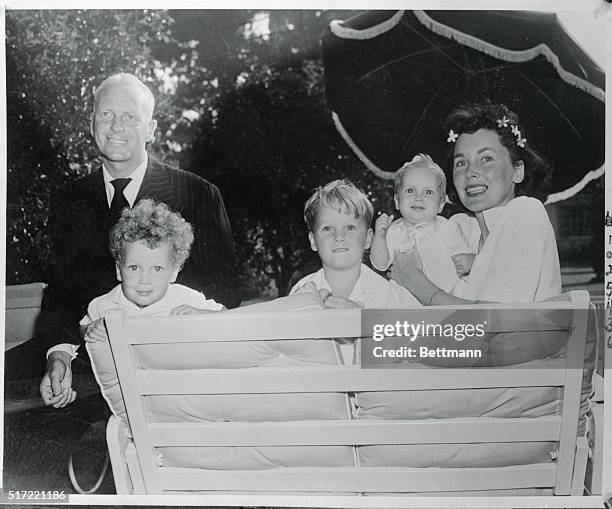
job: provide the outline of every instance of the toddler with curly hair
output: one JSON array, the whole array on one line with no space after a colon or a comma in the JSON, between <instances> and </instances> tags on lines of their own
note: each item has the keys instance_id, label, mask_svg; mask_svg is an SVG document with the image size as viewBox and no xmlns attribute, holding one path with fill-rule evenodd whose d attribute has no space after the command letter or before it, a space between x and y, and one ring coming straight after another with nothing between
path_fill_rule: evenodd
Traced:
<instances>
[{"instance_id":1,"label":"toddler with curly hair","mask_svg":"<svg viewBox=\"0 0 612 509\"><path fill-rule=\"evenodd\" d=\"M188 257L194 238L192 226L178 213L172 211L166 204L143 198L132 208L124 209L120 218L110 232L110 250L116 262L117 279L121 283L109 292L94 299L89 303L87 315L80 321L82 338L87 342L106 341L107 335L102 318L108 310L118 308L133 316L204 313L219 311L226 308L193 289L175 283L177 276Z\"/></svg>"}]
</instances>

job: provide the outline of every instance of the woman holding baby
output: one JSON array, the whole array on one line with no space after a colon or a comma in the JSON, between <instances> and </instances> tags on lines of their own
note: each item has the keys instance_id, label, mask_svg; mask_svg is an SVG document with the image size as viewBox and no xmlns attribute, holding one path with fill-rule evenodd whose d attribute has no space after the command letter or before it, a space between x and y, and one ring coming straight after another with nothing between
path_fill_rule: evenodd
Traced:
<instances>
[{"instance_id":1,"label":"woman holding baby","mask_svg":"<svg viewBox=\"0 0 612 509\"><path fill-rule=\"evenodd\" d=\"M472 214L457 214L450 219L459 225L475 257L470 271L451 292L445 291L430 280L409 255L396 255L391 271L392 279L405 287L424 305L454 305L475 302L535 302L559 295L561 291L560 268L554 232L542 203L546 197L550 168L532 148L520 125L518 116L503 105L495 104L477 104L458 108L449 117L448 143L453 147L452 177L456 194L461 202Z\"/></svg>"}]
</instances>

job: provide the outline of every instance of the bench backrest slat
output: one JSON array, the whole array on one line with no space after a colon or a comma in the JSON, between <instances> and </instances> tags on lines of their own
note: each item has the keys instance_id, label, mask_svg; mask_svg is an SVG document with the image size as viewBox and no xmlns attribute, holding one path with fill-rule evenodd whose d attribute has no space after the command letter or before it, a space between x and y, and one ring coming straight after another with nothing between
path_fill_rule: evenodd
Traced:
<instances>
[{"instance_id":1,"label":"bench backrest slat","mask_svg":"<svg viewBox=\"0 0 612 509\"><path fill-rule=\"evenodd\" d=\"M564 370L559 368L559 363L551 363L551 367L544 369L472 369L458 368L445 370L442 377L439 370L425 369L361 369L356 366L298 366L287 368L248 368L237 370L187 370L183 371L165 370L144 370L137 373L138 384L142 394L232 394L322 392L416 390L504 387L557 386L564 384Z\"/></svg>"},{"instance_id":2,"label":"bench backrest slat","mask_svg":"<svg viewBox=\"0 0 612 509\"><path fill-rule=\"evenodd\" d=\"M491 489L505 489L518 487L549 486L554 482L555 470L554 464L517 467L502 467L497 469L477 468L429 468L425 469L389 467L365 468L348 467L324 468L290 468L271 471L216 471L196 469L160 468L160 475L163 486L169 490L200 490L204 487L208 490L231 491L278 492L375 492L379 493L424 492L466 490L480 490L485 486Z\"/></svg>"},{"instance_id":3,"label":"bench backrest slat","mask_svg":"<svg viewBox=\"0 0 612 509\"><path fill-rule=\"evenodd\" d=\"M272 313L227 312L214 315L188 316L177 316L171 321L164 317L152 317L145 321L127 317L125 325L127 340L130 344L149 344L175 342L200 342L251 341L312 338L334 338L343 337L356 338L361 336L361 311L356 308L331 312L319 310L315 311ZM513 331L566 330L571 319L568 301L530 304L514 304L498 309L492 308L490 304L469 306L469 311L480 310L483 314L476 315L489 322L487 332ZM419 323L424 320L430 323L441 323L445 318L456 316L456 308L422 308L402 311L402 319L410 323Z\"/></svg>"},{"instance_id":4,"label":"bench backrest slat","mask_svg":"<svg viewBox=\"0 0 612 509\"><path fill-rule=\"evenodd\" d=\"M347 445L454 443L461 441L470 443L505 442L556 441L560 438L561 416L545 416L540 419L520 418L503 419L499 418L472 418L440 419L417 421L338 421L215 423L153 423L148 425L152 444L157 447L220 446L250 446Z\"/></svg>"}]
</instances>

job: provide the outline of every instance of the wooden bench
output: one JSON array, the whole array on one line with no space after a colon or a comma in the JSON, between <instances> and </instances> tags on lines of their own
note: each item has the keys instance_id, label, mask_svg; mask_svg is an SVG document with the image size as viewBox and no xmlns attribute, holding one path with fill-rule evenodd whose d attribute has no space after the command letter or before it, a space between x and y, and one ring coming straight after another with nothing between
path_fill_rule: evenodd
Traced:
<instances>
[{"instance_id":1,"label":"wooden bench","mask_svg":"<svg viewBox=\"0 0 612 509\"><path fill-rule=\"evenodd\" d=\"M5 351L9 350L33 338L34 334L36 321L40 313L42 298L46 284L37 282L28 284L18 285L8 285L5 289Z\"/></svg>"},{"instance_id":2,"label":"wooden bench","mask_svg":"<svg viewBox=\"0 0 612 509\"><path fill-rule=\"evenodd\" d=\"M388 494L472 494L490 490L550 489L557 495L582 495L587 451L586 438L577 438L589 293L575 290L554 302L510 306L535 312L556 309L559 322L530 323L530 327L557 331L569 337L561 368L450 368L398 369L392 366L376 369L363 369L358 365L271 366L236 369L141 369L134 353L138 345L250 341L264 341L362 337L360 310L331 310L273 313L220 313L215 315L157 318L131 318L116 310L106 315L106 323L131 431L116 417L111 418L106 432L118 494L175 494L196 493L203 497L222 494L226 504L250 502L268 506L301 505L360 505L377 506L378 497ZM561 387L562 409L557 415L502 418L476 416L441 419L356 419L279 422L179 422L151 422L146 398L155 395L296 394L407 391L406 398L414 391L491 388ZM419 444L508 444L551 440L559 444L555 461L504 466L454 468L379 466L324 466L223 470L159 466L157 447L188 447L349 446ZM492 316L503 316L506 305L479 305L472 309L489 309Z\"/></svg>"}]
</instances>

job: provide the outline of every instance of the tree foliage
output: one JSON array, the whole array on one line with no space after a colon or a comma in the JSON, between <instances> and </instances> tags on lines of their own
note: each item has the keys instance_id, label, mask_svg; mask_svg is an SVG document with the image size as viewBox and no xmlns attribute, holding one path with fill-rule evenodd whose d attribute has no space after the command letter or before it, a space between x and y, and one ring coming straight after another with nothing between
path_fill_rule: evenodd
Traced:
<instances>
[{"instance_id":1,"label":"tree foliage","mask_svg":"<svg viewBox=\"0 0 612 509\"><path fill-rule=\"evenodd\" d=\"M191 169L203 173L220 187L228 209L237 243L239 260L248 281L257 282L259 289L268 288L277 290L280 295L286 294L297 278L314 267L318 261L310 249L303 217L304 203L316 187L337 178L349 178L366 188L371 176L354 157L336 131L324 102L323 71L320 63L304 60L299 68L290 68L280 71L264 68L254 70L246 81L225 92L215 104L216 116L203 122L199 134L199 140L193 152Z\"/></svg>"},{"instance_id":2,"label":"tree foliage","mask_svg":"<svg viewBox=\"0 0 612 509\"><path fill-rule=\"evenodd\" d=\"M200 42L202 60L218 79L219 89L206 115L202 116L191 151L184 154L183 165L220 186L228 210L237 246L239 269L247 297L264 293L285 295L297 277L318 267L318 258L310 249L303 217L303 204L316 187L336 178L349 178L370 191L374 202L378 195L386 197L386 207L390 206L388 183L377 181L364 168L337 133L325 103L323 71L320 50L320 36L331 20L351 16L349 11L221 11L212 16L206 11L189 12L171 11L179 31Z\"/></svg>"}]
</instances>

